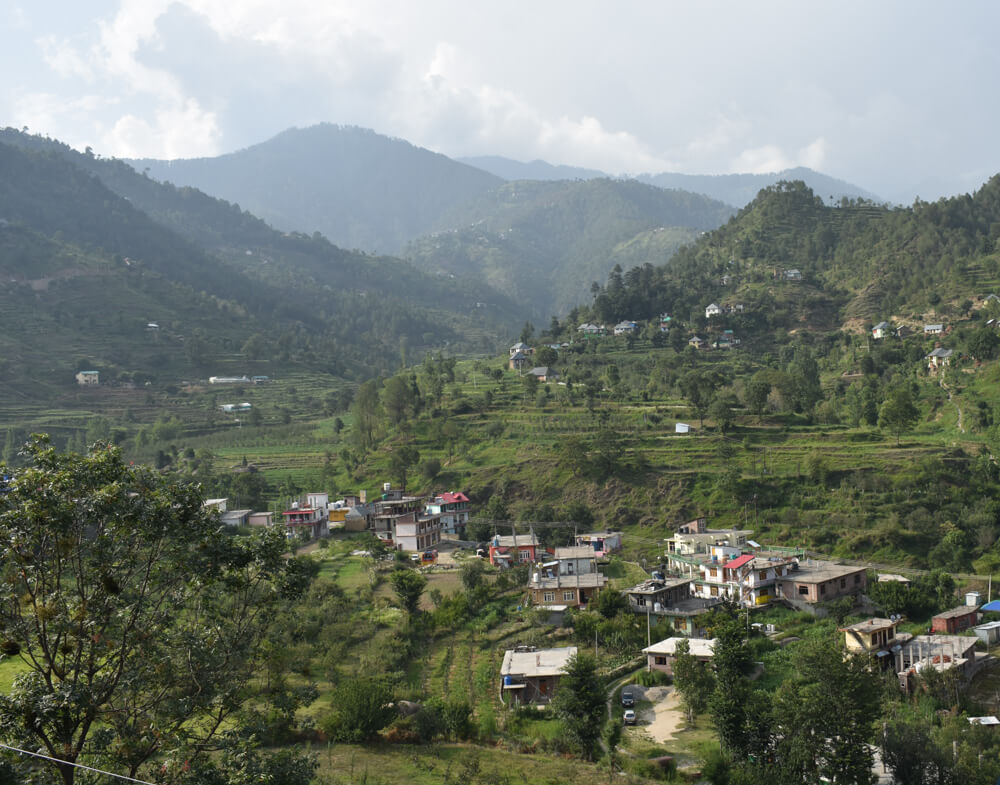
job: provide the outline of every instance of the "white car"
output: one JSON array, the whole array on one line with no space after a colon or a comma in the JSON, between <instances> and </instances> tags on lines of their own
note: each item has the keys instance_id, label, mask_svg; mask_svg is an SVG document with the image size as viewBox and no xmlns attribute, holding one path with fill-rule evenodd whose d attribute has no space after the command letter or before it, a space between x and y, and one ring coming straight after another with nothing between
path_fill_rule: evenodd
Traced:
<instances>
[{"instance_id":1,"label":"white car","mask_svg":"<svg viewBox=\"0 0 1000 785\"><path fill-rule=\"evenodd\" d=\"M637 721L635 710L629 709L624 711L623 718L623 725L635 725Z\"/></svg>"}]
</instances>

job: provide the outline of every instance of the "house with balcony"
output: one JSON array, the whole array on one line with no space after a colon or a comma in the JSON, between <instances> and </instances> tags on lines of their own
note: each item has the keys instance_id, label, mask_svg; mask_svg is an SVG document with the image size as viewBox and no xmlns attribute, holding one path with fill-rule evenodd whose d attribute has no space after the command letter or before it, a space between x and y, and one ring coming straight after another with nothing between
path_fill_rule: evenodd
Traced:
<instances>
[{"instance_id":1,"label":"house with balcony","mask_svg":"<svg viewBox=\"0 0 1000 785\"><path fill-rule=\"evenodd\" d=\"M693 592L694 579L690 577L667 575L660 579L652 578L628 589L624 593L628 601L628 609L634 613L655 617L657 621L666 620L676 632L694 638L703 637L705 633L704 620L710 609L720 604L721 600L716 598L699 598Z\"/></svg>"},{"instance_id":2,"label":"house with balcony","mask_svg":"<svg viewBox=\"0 0 1000 785\"><path fill-rule=\"evenodd\" d=\"M372 502L372 509L371 518L372 528L377 537L385 542L392 543L395 548L400 549L396 537L397 526L400 521L411 523L415 521L417 517L423 513L424 501L423 497L409 496L405 495L401 489L393 489L389 483L385 483L380 497ZM416 547L409 550L418 550Z\"/></svg>"},{"instance_id":3,"label":"house with balcony","mask_svg":"<svg viewBox=\"0 0 1000 785\"><path fill-rule=\"evenodd\" d=\"M620 551L622 546L622 536L620 532L592 532L594 533L578 534L575 537L575 543L579 546L588 546L592 548L595 556L599 559L612 553Z\"/></svg>"},{"instance_id":4,"label":"house with balcony","mask_svg":"<svg viewBox=\"0 0 1000 785\"><path fill-rule=\"evenodd\" d=\"M607 578L598 571L593 549L586 546L557 547L550 559L533 565L527 587L533 604L541 606L558 606L581 607L586 605L606 586Z\"/></svg>"},{"instance_id":5,"label":"house with balcony","mask_svg":"<svg viewBox=\"0 0 1000 785\"><path fill-rule=\"evenodd\" d=\"M441 542L441 514L429 514L419 510L415 510L396 519L394 523L395 528L394 541L397 550L412 552L422 552L436 547Z\"/></svg>"},{"instance_id":6,"label":"house with balcony","mask_svg":"<svg viewBox=\"0 0 1000 785\"><path fill-rule=\"evenodd\" d=\"M308 505L295 500L290 508L282 513L283 521L288 537L294 537L303 534L307 535L311 539L315 539L329 534L327 511L325 507Z\"/></svg>"},{"instance_id":7,"label":"house with balcony","mask_svg":"<svg viewBox=\"0 0 1000 785\"><path fill-rule=\"evenodd\" d=\"M903 647L912 639L913 635L898 632L898 627L903 621L902 617L887 618L870 618L839 629L845 636L845 648L850 653L866 654L876 659L882 668L895 667L896 657Z\"/></svg>"},{"instance_id":8,"label":"house with balcony","mask_svg":"<svg viewBox=\"0 0 1000 785\"><path fill-rule=\"evenodd\" d=\"M440 515L441 521L441 530L443 534L454 534L460 538L464 537L466 525L470 515L470 500L463 492L447 492L436 496L426 504L425 509L426 513Z\"/></svg>"}]
</instances>

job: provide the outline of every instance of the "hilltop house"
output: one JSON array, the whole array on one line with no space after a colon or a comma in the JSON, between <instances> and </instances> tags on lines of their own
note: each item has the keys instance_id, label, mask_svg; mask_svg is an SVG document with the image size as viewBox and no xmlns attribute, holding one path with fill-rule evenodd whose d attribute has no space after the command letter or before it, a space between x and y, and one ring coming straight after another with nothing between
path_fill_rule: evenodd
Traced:
<instances>
[{"instance_id":1,"label":"hilltop house","mask_svg":"<svg viewBox=\"0 0 1000 785\"><path fill-rule=\"evenodd\" d=\"M659 316L659 328L660 332L669 332L670 327L670 323L672 318L669 314L664 313Z\"/></svg>"},{"instance_id":2,"label":"hilltop house","mask_svg":"<svg viewBox=\"0 0 1000 785\"><path fill-rule=\"evenodd\" d=\"M892 329L890 323L883 321L875 325L872 329L872 337L876 340L881 340L891 333Z\"/></svg>"},{"instance_id":3,"label":"hilltop house","mask_svg":"<svg viewBox=\"0 0 1000 785\"><path fill-rule=\"evenodd\" d=\"M583 323L576 329L586 338L600 337L606 334L606 328L602 325L587 323Z\"/></svg>"},{"instance_id":4,"label":"hilltop house","mask_svg":"<svg viewBox=\"0 0 1000 785\"><path fill-rule=\"evenodd\" d=\"M934 324L924 324L923 331L925 335L931 335L940 334L944 332L944 326L940 323Z\"/></svg>"},{"instance_id":5,"label":"hilltop house","mask_svg":"<svg viewBox=\"0 0 1000 785\"><path fill-rule=\"evenodd\" d=\"M698 349L702 349L706 344L705 340L696 335L689 339L688 344Z\"/></svg>"},{"instance_id":6,"label":"hilltop house","mask_svg":"<svg viewBox=\"0 0 1000 785\"><path fill-rule=\"evenodd\" d=\"M707 319L722 314L722 308L717 304L713 302L705 308L705 318Z\"/></svg>"},{"instance_id":7,"label":"hilltop house","mask_svg":"<svg viewBox=\"0 0 1000 785\"><path fill-rule=\"evenodd\" d=\"M577 654L577 647L569 647L546 649L536 649L529 647L520 647L505 652L500 671L502 698L509 698L514 703L549 703L557 689L560 677L564 673L570 659Z\"/></svg>"},{"instance_id":8,"label":"hilltop house","mask_svg":"<svg viewBox=\"0 0 1000 785\"><path fill-rule=\"evenodd\" d=\"M635 333L638 329L637 322L626 320L615 325L613 329L614 335L618 336Z\"/></svg>"},{"instance_id":9,"label":"hilltop house","mask_svg":"<svg viewBox=\"0 0 1000 785\"><path fill-rule=\"evenodd\" d=\"M508 365L511 370L518 370L518 372L530 364L530 357L522 352L518 352L510 356Z\"/></svg>"},{"instance_id":10,"label":"hilltop house","mask_svg":"<svg viewBox=\"0 0 1000 785\"><path fill-rule=\"evenodd\" d=\"M534 353L534 349L525 343L519 341L509 348L509 357L513 358L516 354L520 353L526 356L530 356Z\"/></svg>"},{"instance_id":11,"label":"hilltop house","mask_svg":"<svg viewBox=\"0 0 1000 785\"><path fill-rule=\"evenodd\" d=\"M795 268L790 268L792 269L785 270L783 274L784 279L788 281L803 281L803 275L799 269Z\"/></svg>"},{"instance_id":12,"label":"hilltop house","mask_svg":"<svg viewBox=\"0 0 1000 785\"><path fill-rule=\"evenodd\" d=\"M77 384L81 386L99 386L99 372L95 370L84 370L77 373L75 377Z\"/></svg>"}]
</instances>

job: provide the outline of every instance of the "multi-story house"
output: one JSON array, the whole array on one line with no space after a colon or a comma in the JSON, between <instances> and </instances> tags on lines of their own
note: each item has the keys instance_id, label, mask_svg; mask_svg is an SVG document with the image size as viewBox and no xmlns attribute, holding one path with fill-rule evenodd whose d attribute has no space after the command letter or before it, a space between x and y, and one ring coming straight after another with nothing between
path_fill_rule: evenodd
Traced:
<instances>
[{"instance_id":1,"label":"multi-story house","mask_svg":"<svg viewBox=\"0 0 1000 785\"><path fill-rule=\"evenodd\" d=\"M536 562L540 549L540 543L532 531L530 534L505 536L495 535L490 542L489 549L489 559L492 566L509 567Z\"/></svg>"},{"instance_id":2,"label":"multi-story house","mask_svg":"<svg viewBox=\"0 0 1000 785\"><path fill-rule=\"evenodd\" d=\"M571 546L557 549L550 560L533 566L529 577L528 588L534 604L547 606L562 605L573 607L580 607L585 605L603 589L607 582L607 578L597 570L596 561L593 549L587 546Z\"/></svg>"},{"instance_id":3,"label":"multi-story house","mask_svg":"<svg viewBox=\"0 0 1000 785\"><path fill-rule=\"evenodd\" d=\"M464 537L466 525L470 517L469 506L470 502L467 496L461 492L447 492L437 496L426 504L426 513L431 514L437 514L441 516L442 533L455 534L460 538Z\"/></svg>"},{"instance_id":4,"label":"multi-story house","mask_svg":"<svg viewBox=\"0 0 1000 785\"><path fill-rule=\"evenodd\" d=\"M385 483L381 498L374 501L374 513L372 517L376 536L385 541L391 541L397 550L414 551L422 551L433 547L440 543L441 525L441 516L437 514L427 514L424 509L424 501L423 497L405 496L400 489L392 489L390 483Z\"/></svg>"}]
</instances>

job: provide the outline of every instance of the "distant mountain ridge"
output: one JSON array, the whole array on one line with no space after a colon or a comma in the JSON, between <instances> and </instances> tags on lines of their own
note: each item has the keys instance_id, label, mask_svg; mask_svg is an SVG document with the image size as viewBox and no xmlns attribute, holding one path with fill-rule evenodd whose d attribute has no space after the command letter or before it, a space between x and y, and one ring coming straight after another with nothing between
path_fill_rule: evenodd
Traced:
<instances>
[{"instance_id":1,"label":"distant mountain ridge","mask_svg":"<svg viewBox=\"0 0 1000 785\"><path fill-rule=\"evenodd\" d=\"M674 173L646 174L637 175L634 179L664 188L677 188L703 194L738 208L748 205L760 191L782 181L802 181L826 202L839 203L843 198L860 199L882 203L882 199L874 194L850 183L826 175L805 167L796 167L775 173L757 174L696 175Z\"/></svg>"},{"instance_id":2,"label":"distant mountain ridge","mask_svg":"<svg viewBox=\"0 0 1000 785\"><path fill-rule=\"evenodd\" d=\"M405 254L416 266L431 272L475 276L532 308L538 318L566 311L590 299L591 283L603 281L616 264L627 266L648 263L664 263L682 245L725 222L734 212L730 207L699 194L663 189L634 181L607 178L575 181L514 181L486 193L441 218L441 231L412 241Z\"/></svg>"},{"instance_id":3,"label":"distant mountain ridge","mask_svg":"<svg viewBox=\"0 0 1000 785\"><path fill-rule=\"evenodd\" d=\"M193 188L237 204L280 229L310 233L319 231L337 246L391 254L399 251L408 240L432 230L440 214L502 183L499 177L398 139L388 137L363 128L322 124L303 129L289 129L260 144L219 157L170 161L141 159L128 162L155 179Z\"/></svg>"},{"instance_id":4,"label":"distant mountain ridge","mask_svg":"<svg viewBox=\"0 0 1000 785\"><path fill-rule=\"evenodd\" d=\"M563 165L554 165L539 159L528 162L523 162L499 156L456 157L459 162L473 166L507 180L539 180L543 181L585 179L609 178L609 174L595 169Z\"/></svg>"}]
</instances>

